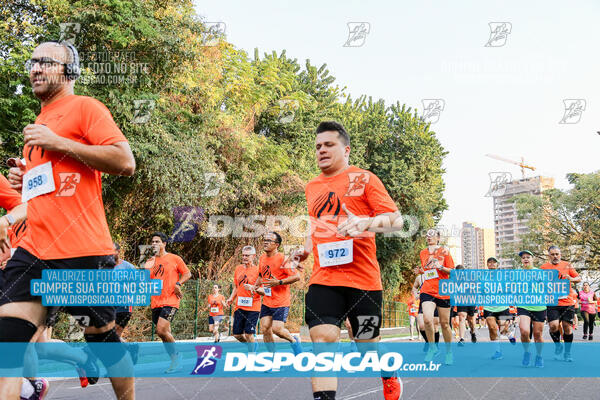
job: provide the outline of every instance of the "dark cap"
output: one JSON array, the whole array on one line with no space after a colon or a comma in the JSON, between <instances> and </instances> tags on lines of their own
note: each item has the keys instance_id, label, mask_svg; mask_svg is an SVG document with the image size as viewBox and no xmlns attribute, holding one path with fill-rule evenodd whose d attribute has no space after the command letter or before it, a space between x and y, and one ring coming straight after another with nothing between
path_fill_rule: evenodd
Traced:
<instances>
[{"instance_id":1,"label":"dark cap","mask_svg":"<svg viewBox=\"0 0 600 400\"><path fill-rule=\"evenodd\" d=\"M498 263L498 260L494 257L489 257L486 262L493 261L497 263Z\"/></svg>"}]
</instances>

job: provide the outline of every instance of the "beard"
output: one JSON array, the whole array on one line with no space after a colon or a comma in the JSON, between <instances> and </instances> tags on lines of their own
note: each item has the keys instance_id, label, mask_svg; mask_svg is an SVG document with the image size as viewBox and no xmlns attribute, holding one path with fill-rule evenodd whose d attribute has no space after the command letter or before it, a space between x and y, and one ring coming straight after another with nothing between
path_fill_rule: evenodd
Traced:
<instances>
[{"instance_id":1,"label":"beard","mask_svg":"<svg viewBox=\"0 0 600 400\"><path fill-rule=\"evenodd\" d=\"M59 92L64 83L62 80L62 76L58 78L56 77L43 77L44 81L41 85L32 88L33 94L40 100L46 100L50 98Z\"/></svg>"}]
</instances>

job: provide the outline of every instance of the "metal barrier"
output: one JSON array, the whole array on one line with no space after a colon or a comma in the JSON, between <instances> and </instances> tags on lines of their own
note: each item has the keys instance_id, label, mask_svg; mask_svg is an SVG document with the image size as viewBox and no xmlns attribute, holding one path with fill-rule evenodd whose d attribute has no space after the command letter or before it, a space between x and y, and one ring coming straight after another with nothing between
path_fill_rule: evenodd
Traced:
<instances>
[{"instance_id":1,"label":"metal barrier","mask_svg":"<svg viewBox=\"0 0 600 400\"><path fill-rule=\"evenodd\" d=\"M233 288L231 282L216 282L197 280L190 280L183 287L184 296L181 301L179 309L172 323L171 329L174 337L179 340L188 339L193 339L200 336L210 336L208 329L208 313L206 299L214 283L221 283L222 293L227 299ZM155 327L151 320L151 312L150 307L135 307L130 324L125 330L125 338L130 341L139 341L156 340ZM395 301L384 301L382 305L382 328L408 326L409 320L406 304ZM292 299L287 324L289 330L297 333L304 324L305 310L305 288L298 285L292 287ZM222 332L231 335L232 330L234 306L225 310L226 320L221 326ZM68 323L62 317L56 329L58 338L63 333L62 325ZM259 323L257 333L261 333Z\"/></svg>"}]
</instances>

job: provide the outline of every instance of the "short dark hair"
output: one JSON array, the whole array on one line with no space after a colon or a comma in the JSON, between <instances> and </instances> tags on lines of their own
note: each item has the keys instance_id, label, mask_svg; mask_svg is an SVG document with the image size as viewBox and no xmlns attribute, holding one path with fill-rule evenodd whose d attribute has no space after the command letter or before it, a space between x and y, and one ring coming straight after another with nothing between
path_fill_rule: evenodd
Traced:
<instances>
[{"instance_id":1,"label":"short dark hair","mask_svg":"<svg viewBox=\"0 0 600 400\"><path fill-rule=\"evenodd\" d=\"M113 242L114 247L116 251L120 251L121 247L120 246L117 242Z\"/></svg>"},{"instance_id":2,"label":"short dark hair","mask_svg":"<svg viewBox=\"0 0 600 400\"><path fill-rule=\"evenodd\" d=\"M163 243L167 243L168 241L168 237L162 232L154 232L151 236L151 238L155 237L159 237Z\"/></svg>"},{"instance_id":3,"label":"short dark hair","mask_svg":"<svg viewBox=\"0 0 600 400\"><path fill-rule=\"evenodd\" d=\"M559 247L555 245L551 245L548 249L548 253L549 252L553 250L555 250L555 249L560 251L560 248Z\"/></svg>"},{"instance_id":4,"label":"short dark hair","mask_svg":"<svg viewBox=\"0 0 600 400\"><path fill-rule=\"evenodd\" d=\"M339 123L334 121L322 121L318 126L316 130L316 134L319 134L323 132L332 131L338 131L338 137L346 147L350 145L350 137L343 126Z\"/></svg>"},{"instance_id":5,"label":"short dark hair","mask_svg":"<svg viewBox=\"0 0 600 400\"><path fill-rule=\"evenodd\" d=\"M464 266L461 264L459 264L455 266L455 269L464 269Z\"/></svg>"},{"instance_id":6,"label":"short dark hair","mask_svg":"<svg viewBox=\"0 0 600 400\"><path fill-rule=\"evenodd\" d=\"M267 233L272 234L276 237L276 241L279 246L282 242L282 239L280 235L279 233L278 235L278 233L274 231L271 231Z\"/></svg>"}]
</instances>

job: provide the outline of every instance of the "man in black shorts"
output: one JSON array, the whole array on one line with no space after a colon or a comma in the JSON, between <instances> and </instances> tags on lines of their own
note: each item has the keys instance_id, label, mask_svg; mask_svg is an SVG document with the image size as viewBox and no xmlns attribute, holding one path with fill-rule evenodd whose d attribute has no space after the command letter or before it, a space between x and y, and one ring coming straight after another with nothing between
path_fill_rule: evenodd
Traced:
<instances>
[{"instance_id":1,"label":"man in black shorts","mask_svg":"<svg viewBox=\"0 0 600 400\"><path fill-rule=\"evenodd\" d=\"M359 350L377 348L366 343L378 342L380 338L382 291L380 271L376 255L375 232L393 232L402 228L402 218L396 206L378 177L369 171L349 165L350 139L342 125L336 122L323 122L317 127L315 146L317 163L322 173L306 185L305 193L308 207L311 228L302 252L293 254L303 261L312 252L314 256L314 264L305 303L305 317L313 343L331 343L339 341L341 324L348 318ZM335 399L337 387L337 377L312 377L313 399L325 400ZM382 376L385 399L398 399L401 393L401 383L398 378L388 375Z\"/></svg>"},{"instance_id":2,"label":"man in black shorts","mask_svg":"<svg viewBox=\"0 0 600 400\"><path fill-rule=\"evenodd\" d=\"M458 306L457 311L459 319L459 335L460 339L457 346L464 346L465 341L464 339L466 332L466 322L468 322L471 334L471 342L476 343L477 341L475 330L475 323L476 305L471 305L467 306ZM455 267L455 269L464 269L464 267L460 264Z\"/></svg>"},{"instance_id":3,"label":"man in black shorts","mask_svg":"<svg viewBox=\"0 0 600 400\"><path fill-rule=\"evenodd\" d=\"M175 340L171 332L171 323L180 306L180 301L183 295L181 288L183 284L191 278L191 273L183 260L179 256L172 253L166 252L167 236L161 232L154 232L151 238L151 244L154 256L146 262L145 268L151 270L150 279L159 279L163 282L161 294L151 298L152 320L156 327L157 334L161 339L165 348L171 359L171 364L164 373L173 373L177 371L180 365L180 357L175 348Z\"/></svg>"},{"instance_id":4,"label":"man in black shorts","mask_svg":"<svg viewBox=\"0 0 600 400\"><path fill-rule=\"evenodd\" d=\"M9 180L13 188L22 191L22 200L27 202L28 216L28 228L16 251L5 267L0 300L0 342L29 342L39 326L46 322L46 310L39 298L30 294L30 280L41 278L43 269L110 269L114 267L113 247L102 200L101 173L131 176L135 170L135 161L128 143L105 106L93 98L74 95L73 88L79 73L79 59L76 49L68 43L47 42L37 46L27 64L33 92L41 102L41 111L34 124L27 125L23 130L24 138L23 156L26 160L26 166L17 158L15 167L10 169ZM114 342L110 351L100 351L95 347L91 348L109 371L129 371L132 367L131 360L114 328L115 312L112 306L85 307L81 306L66 306L66 311L89 323L83 334L87 342ZM111 382L118 399L134 399L134 379L130 377L112 377ZM18 399L21 378L0 378L0 399ZM19 368L23 366L23 359L4 360L4 368Z\"/></svg>"},{"instance_id":5,"label":"man in black shorts","mask_svg":"<svg viewBox=\"0 0 600 400\"><path fill-rule=\"evenodd\" d=\"M581 282L581 278L573 266L568 262L561 260L561 250L556 246L550 246L548 252L550 261L542 265L540 269L554 269L558 270L560 279L566 279L570 281L570 295L559 298L557 306L551 305L547 305L547 318L549 326L549 333L555 344L555 359L570 362L572 361L571 352L571 347L573 340L573 324L575 313L576 298L572 284ZM559 324L562 324L564 343L564 355L563 352L563 346L560 341L560 335Z\"/></svg>"}]
</instances>

